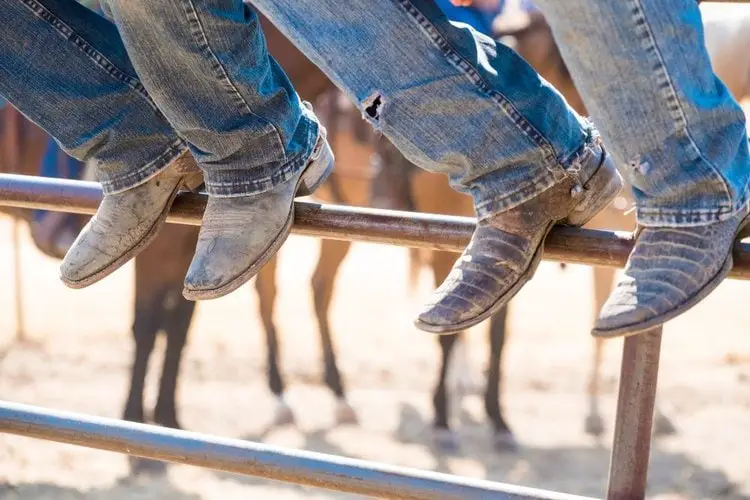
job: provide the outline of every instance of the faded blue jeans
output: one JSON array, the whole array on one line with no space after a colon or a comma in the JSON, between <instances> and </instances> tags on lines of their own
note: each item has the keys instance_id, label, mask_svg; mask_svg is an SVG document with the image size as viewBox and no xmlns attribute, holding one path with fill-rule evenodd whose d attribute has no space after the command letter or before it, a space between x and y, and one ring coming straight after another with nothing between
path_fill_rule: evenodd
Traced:
<instances>
[{"instance_id":1,"label":"faded blue jeans","mask_svg":"<svg viewBox=\"0 0 750 500\"><path fill-rule=\"evenodd\" d=\"M229 195L262 191L286 179L301 167L314 139L315 119L305 111L283 74L267 53L254 14L238 0L109 0L116 26L79 8L70 0L8 0L0 16L0 92L53 135L76 157L97 160L104 188L111 193L140 183L189 146L205 171L210 194ZM479 218L515 207L555 184L577 166L576 157L600 133L568 106L562 97L514 52L464 25L450 23L433 1L422 0L254 0L257 6L361 108L364 117L383 132L411 161L428 170L447 174L455 188L473 196ZM747 202L750 167L744 114L713 72L703 42L700 14L695 0L545 0L538 3L550 21L600 131L634 188L640 224L662 226L696 225L727 219Z\"/></svg>"}]
</instances>

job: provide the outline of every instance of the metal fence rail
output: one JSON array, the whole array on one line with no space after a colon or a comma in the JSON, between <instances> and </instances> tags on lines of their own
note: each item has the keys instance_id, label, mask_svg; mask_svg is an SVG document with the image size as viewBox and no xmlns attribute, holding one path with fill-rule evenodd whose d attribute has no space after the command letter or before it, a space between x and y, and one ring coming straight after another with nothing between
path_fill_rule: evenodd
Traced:
<instances>
[{"instance_id":1,"label":"metal fence rail","mask_svg":"<svg viewBox=\"0 0 750 500\"><path fill-rule=\"evenodd\" d=\"M332 205L298 201L295 205L294 233L318 237L460 252L467 246L475 227L475 220L472 218ZM98 183L5 174L0 174L0 205L88 214L94 214L103 196ZM623 267L632 248L632 235L628 233L558 227L552 231L545 244L544 258L548 260L593 265ZM168 222L199 226L207 198L201 194L185 193L178 196L171 210ZM735 264L730 277L750 280L750 244L738 242L735 253Z\"/></svg>"},{"instance_id":2,"label":"metal fence rail","mask_svg":"<svg viewBox=\"0 0 750 500\"><path fill-rule=\"evenodd\" d=\"M65 442L152 458L215 468L285 481L391 498L561 498L573 497L484 482L478 482L334 457L298 452L146 426L4 404L0 404L0 431ZM661 335L661 328L624 340L616 425L607 496L608 500L645 499ZM313 236L454 251L463 251L475 228L475 219L296 202L294 232ZM94 214L102 196L99 184L0 174L0 205ZM545 243L545 259L593 265L623 266L632 247L632 235L571 228L555 228ZM198 225L207 199L203 195L185 194L179 196L170 213L169 222ZM733 278L750 279L750 245L737 242Z\"/></svg>"},{"instance_id":3,"label":"metal fence rail","mask_svg":"<svg viewBox=\"0 0 750 500\"><path fill-rule=\"evenodd\" d=\"M105 418L84 415L4 402L0 402L0 432L83 446L142 457L207 468L325 489L391 499L427 500L472 499L525 500L535 499L554 500L586 500L581 497L426 471L418 470L318 453L288 449L262 444Z\"/></svg>"}]
</instances>

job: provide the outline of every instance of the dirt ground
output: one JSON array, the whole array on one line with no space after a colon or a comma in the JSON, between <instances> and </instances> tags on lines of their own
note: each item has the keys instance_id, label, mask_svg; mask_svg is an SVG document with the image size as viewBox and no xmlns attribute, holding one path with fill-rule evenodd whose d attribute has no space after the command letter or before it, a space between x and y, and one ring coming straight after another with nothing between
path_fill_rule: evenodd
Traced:
<instances>
[{"instance_id":1,"label":"dirt ground","mask_svg":"<svg viewBox=\"0 0 750 500\"><path fill-rule=\"evenodd\" d=\"M439 355L435 339L411 326L412 315L430 290L430 275L423 273L418 292L410 295L406 281L406 249L357 243L343 266L331 313L340 355L340 365L360 422L359 426L335 428L332 397L320 382L320 359L308 281L318 252L317 240L293 236L282 250L276 318L283 340L283 368L289 384L288 401L296 413L297 427L269 428L274 406L264 375L265 350L254 291L248 286L227 297L199 305L186 352L179 395L180 417L185 428L221 435L592 496L602 497L606 483L621 341L613 341L606 354L604 410L610 429L600 444L584 434L585 390L592 348L588 330L593 312L589 268L573 266L564 271L548 262L512 304L503 403L522 447L518 453L499 454L492 448L479 396L468 395L455 419L462 447L454 454L438 453L431 438L431 395ZM132 266L126 267L103 282L82 291L67 290L57 279L57 263L36 251L23 227L23 302L28 344L14 341L15 323L10 219L0 217L0 399L119 418L127 388L131 341ZM750 284L734 281L724 283L708 300L666 327L659 397L680 432L654 444L648 494L659 499L750 498L750 341L748 337ZM340 498L344 496L182 466L170 466L165 477L128 479L125 456L15 437L0 436L0 499L118 500L123 499L227 500L237 498ZM481 377L487 348L481 325L467 336L476 377ZM152 366L148 399L152 401L159 365Z\"/></svg>"}]
</instances>

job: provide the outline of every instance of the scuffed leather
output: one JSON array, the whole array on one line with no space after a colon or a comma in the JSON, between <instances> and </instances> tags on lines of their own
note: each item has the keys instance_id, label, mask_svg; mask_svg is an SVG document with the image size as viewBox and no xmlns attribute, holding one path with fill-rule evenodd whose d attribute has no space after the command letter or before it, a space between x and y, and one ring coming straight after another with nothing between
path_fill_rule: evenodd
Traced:
<instances>
[{"instance_id":1,"label":"scuffed leather","mask_svg":"<svg viewBox=\"0 0 750 500\"><path fill-rule=\"evenodd\" d=\"M610 158L606 156L599 144L589 147L581 161L577 174L565 177L562 181L522 205L480 221L469 245L459 258L446 279L437 289L417 319L416 324L418 328L437 333L451 333L462 330L482 320L483 316L507 303L525 281L531 278L536 268L535 258L541 250L545 237L553 225L564 220L582 204L595 215L592 207L600 205L588 203L587 196L597 196L587 192L587 184L592 180L616 184L615 191L623 184ZM596 180L593 176L604 176Z\"/></svg>"},{"instance_id":2,"label":"scuffed leather","mask_svg":"<svg viewBox=\"0 0 750 500\"><path fill-rule=\"evenodd\" d=\"M646 326L651 327L658 326L659 319L688 309L692 302L708 294L707 287L729 271L725 264L730 259L734 240L740 227L745 223L748 210L746 209L729 220L704 226L681 228L641 228L623 276L602 308L596 322L593 334L600 337L615 337L639 332Z\"/></svg>"},{"instance_id":3,"label":"scuffed leather","mask_svg":"<svg viewBox=\"0 0 750 500\"><path fill-rule=\"evenodd\" d=\"M176 159L165 169L144 183L136 187L120 193L104 196L96 213L81 231L66 254L60 266L60 278L69 286L76 286L92 279L97 273L101 273L139 245L144 238L158 229L154 227L159 221L173 196L185 179L182 170L192 168L181 164L186 163L195 164L193 158L188 152Z\"/></svg>"}]
</instances>

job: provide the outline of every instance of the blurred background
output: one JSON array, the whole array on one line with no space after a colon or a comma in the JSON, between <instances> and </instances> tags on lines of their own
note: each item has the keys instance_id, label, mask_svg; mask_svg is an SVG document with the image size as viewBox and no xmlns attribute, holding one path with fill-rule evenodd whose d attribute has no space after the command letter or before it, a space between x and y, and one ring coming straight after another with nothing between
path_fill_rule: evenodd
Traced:
<instances>
[{"instance_id":1,"label":"blurred background","mask_svg":"<svg viewBox=\"0 0 750 500\"><path fill-rule=\"evenodd\" d=\"M55 213L8 211L0 217L0 399L156 424L571 493L602 497L606 488L622 341L610 341L597 349L589 333L599 294L608 292L608 271L544 262L534 280L512 301L507 314L454 337L437 338L412 327L412 317L456 256L371 244L328 242L292 235L272 264L253 282L227 297L194 306L180 297L181 284L195 241L196 229L169 225L153 247L107 279L82 291L69 290L56 278L60 258L85 220ZM704 302L665 327L658 404L657 432L651 458L649 497L656 499L750 499L750 306L750 283L728 280ZM127 499L224 500L238 498L347 498L351 497L185 466L162 466L109 453L0 434L0 499ZM338 162L334 176L316 195L320 201L471 215L471 202L450 190L444 178L416 170L374 132L320 74L268 27L269 45L304 96L311 99L332 133ZM525 0L484 1L474 9L457 9L440 0L448 15L515 47L574 103L578 102L542 16ZM9 105L0 102L0 171L57 177L91 178L85 165L66 157L46 135L22 119ZM740 102L750 95L750 6L703 3L706 38L714 68ZM626 194L595 226L626 230L633 225Z\"/></svg>"}]
</instances>

